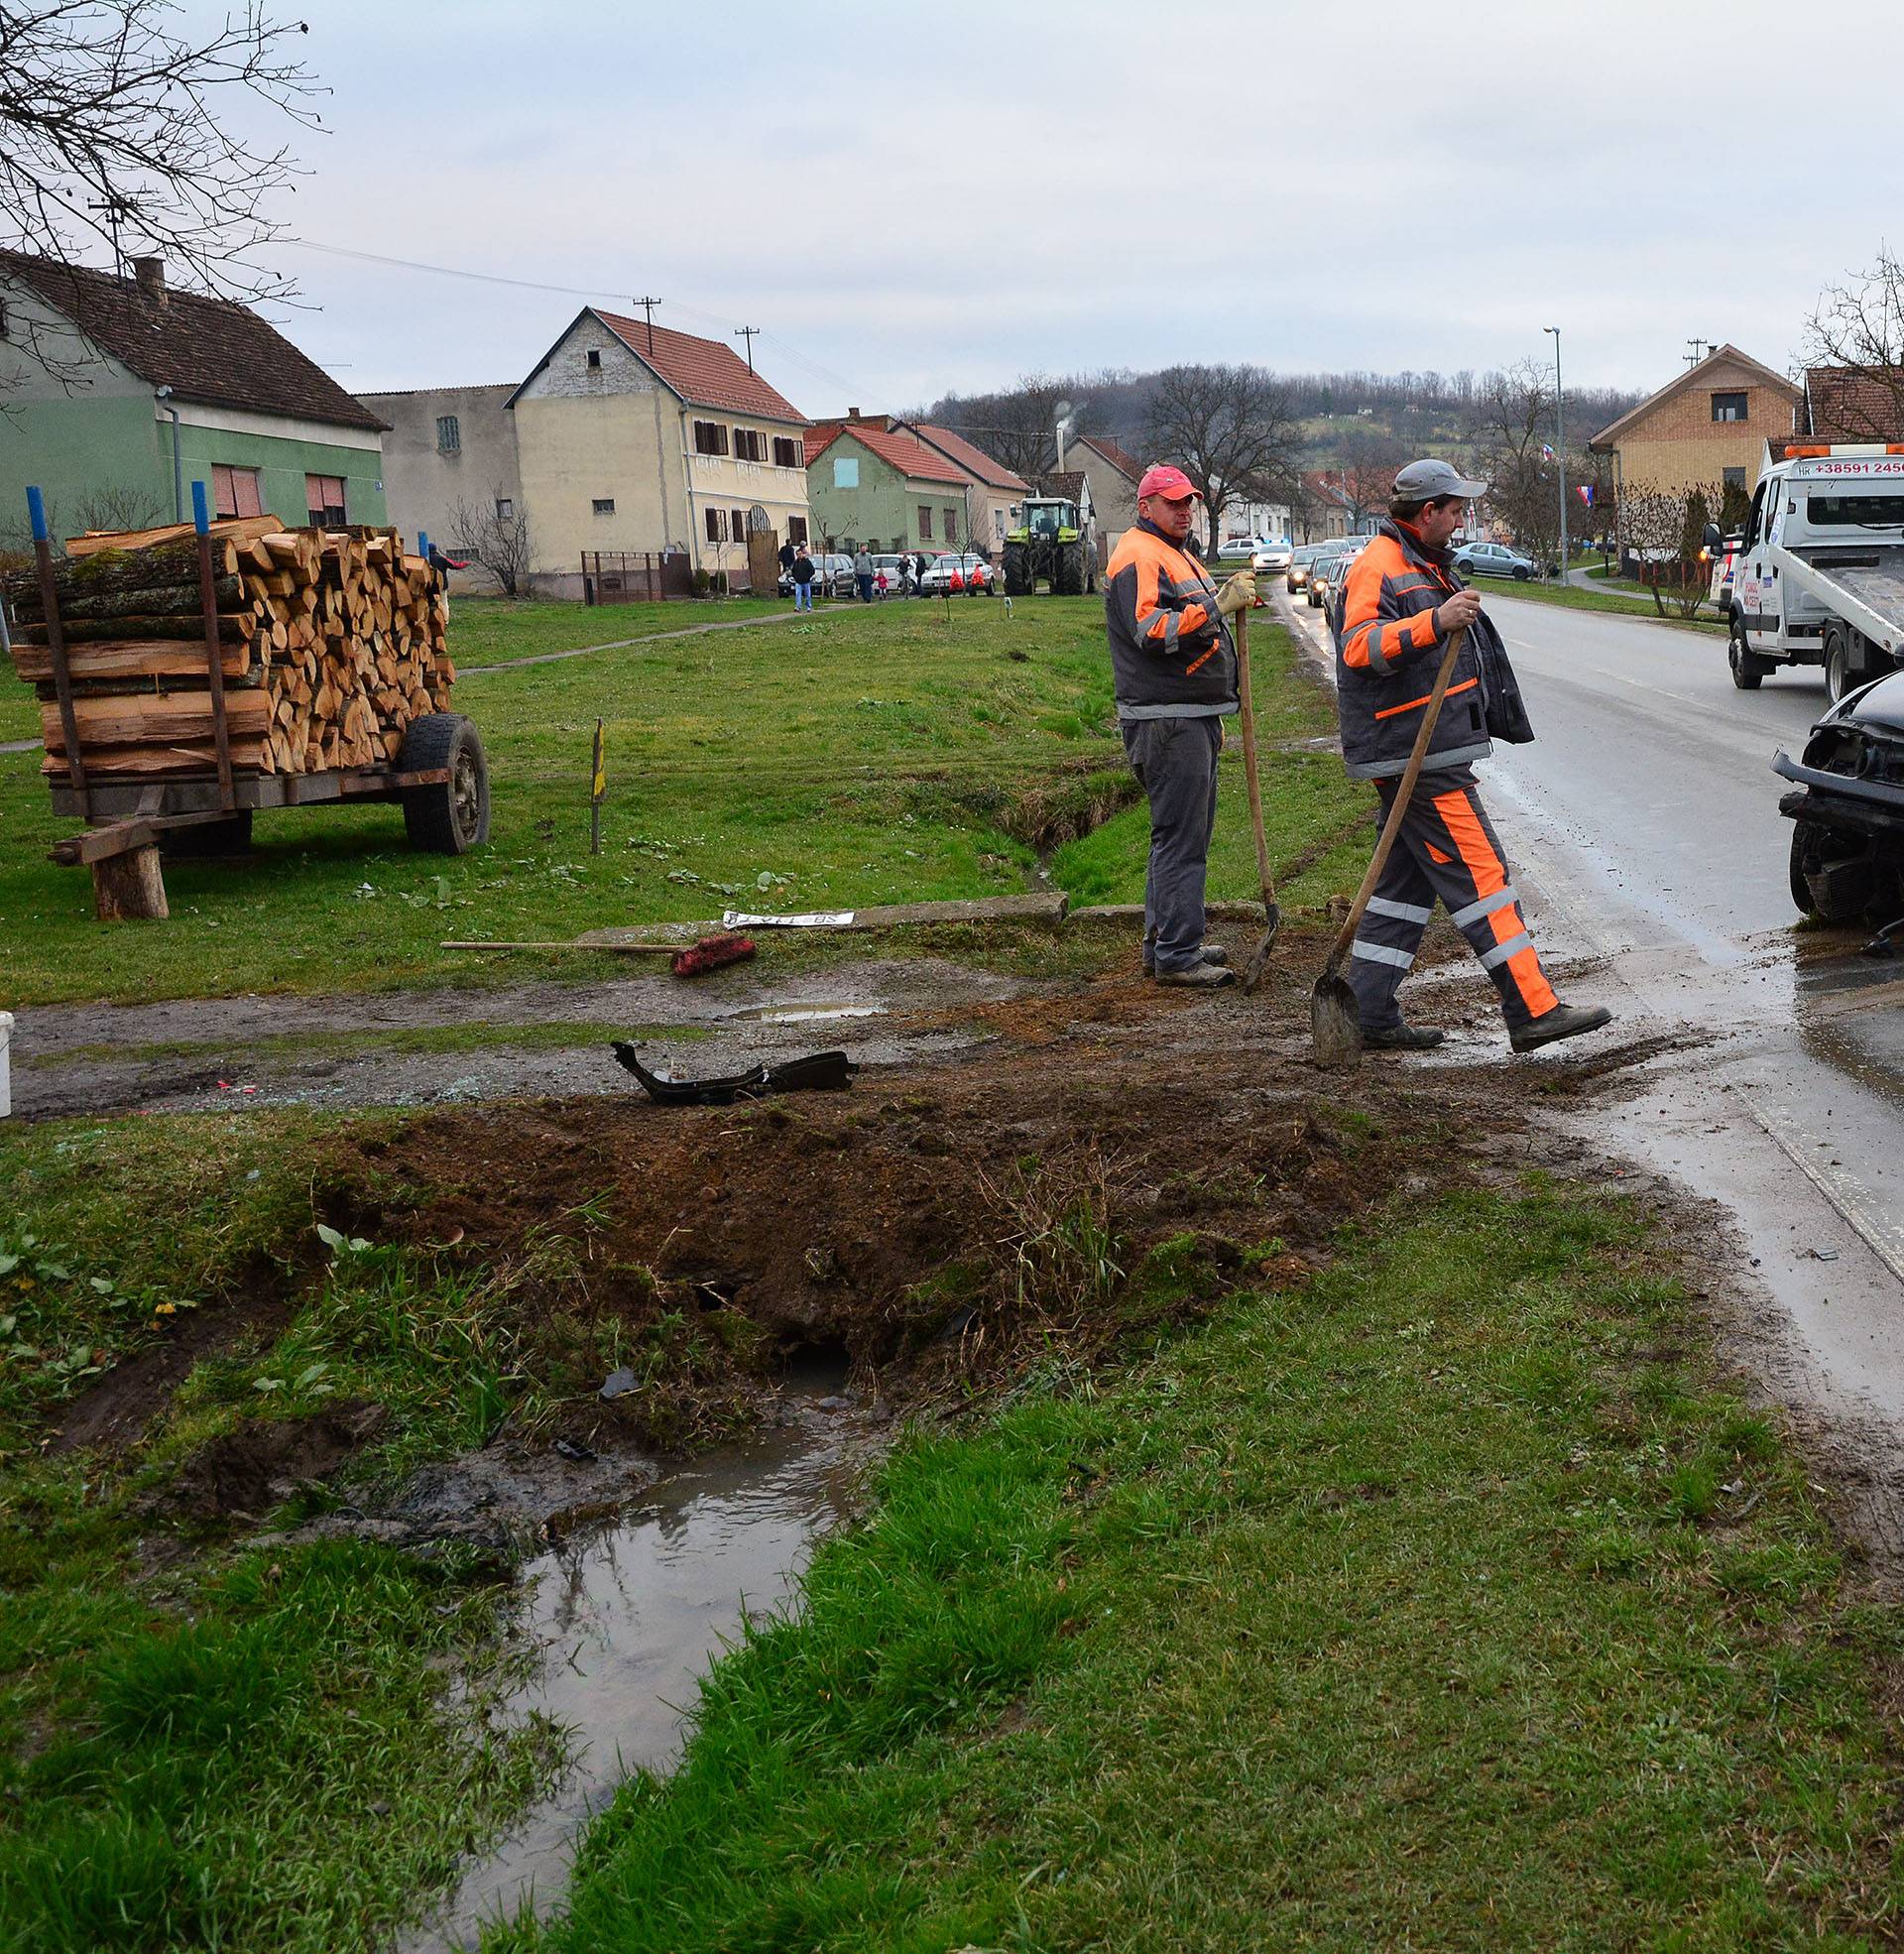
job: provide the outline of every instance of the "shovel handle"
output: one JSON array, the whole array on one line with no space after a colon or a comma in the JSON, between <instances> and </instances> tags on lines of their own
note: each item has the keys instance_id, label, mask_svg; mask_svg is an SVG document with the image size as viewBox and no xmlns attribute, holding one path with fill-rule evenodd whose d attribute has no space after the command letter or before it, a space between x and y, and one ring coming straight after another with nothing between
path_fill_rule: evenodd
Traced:
<instances>
[{"instance_id":1,"label":"shovel handle","mask_svg":"<svg viewBox=\"0 0 1904 1954\"><path fill-rule=\"evenodd\" d=\"M1327 968L1333 970L1346 954L1395 843L1401 822L1419 777L1453 672L1466 639L1468 627L1462 626L1450 636L1408 761L1373 855L1328 958Z\"/></svg>"},{"instance_id":2,"label":"shovel handle","mask_svg":"<svg viewBox=\"0 0 1904 1954\"><path fill-rule=\"evenodd\" d=\"M1258 756L1249 653L1248 610L1238 612L1234 618L1248 802L1254 843L1261 896L1266 910L1276 902L1268 861L1261 802Z\"/></svg>"}]
</instances>

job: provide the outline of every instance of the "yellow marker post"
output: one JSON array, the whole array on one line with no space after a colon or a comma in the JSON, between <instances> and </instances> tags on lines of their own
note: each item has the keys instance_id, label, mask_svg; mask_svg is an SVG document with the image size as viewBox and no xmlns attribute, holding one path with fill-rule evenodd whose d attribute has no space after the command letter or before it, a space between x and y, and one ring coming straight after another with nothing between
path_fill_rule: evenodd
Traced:
<instances>
[{"instance_id":1,"label":"yellow marker post","mask_svg":"<svg viewBox=\"0 0 1904 1954\"><path fill-rule=\"evenodd\" d=\"M606 791L604 748L604 722L598 718L593 737L591 780L591 853L597 855L601 853L601 810Z\"/></svg>"}]
</instances>

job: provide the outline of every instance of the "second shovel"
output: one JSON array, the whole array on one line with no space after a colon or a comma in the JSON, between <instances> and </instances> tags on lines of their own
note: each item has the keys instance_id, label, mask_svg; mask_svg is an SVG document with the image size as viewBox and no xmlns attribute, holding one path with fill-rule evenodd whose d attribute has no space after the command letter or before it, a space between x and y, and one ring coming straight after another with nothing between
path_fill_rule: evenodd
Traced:
<instances>
[{"instance_id":1,"label":"second shovel","mask_svg":"<svg viewBox=\"0 0 1904 1954\"><path fill-rule=\"evenodd\" d=\"M1269 868L1261 803L1258 754L1249 654L1249 610L1238 611L1233 624L1237 650L1247 791L1265 918L1265 929L1246 967L1241 986L1246 995L1253 992L1261 980L1282 920Z\"/></svg>"}]
</instances>

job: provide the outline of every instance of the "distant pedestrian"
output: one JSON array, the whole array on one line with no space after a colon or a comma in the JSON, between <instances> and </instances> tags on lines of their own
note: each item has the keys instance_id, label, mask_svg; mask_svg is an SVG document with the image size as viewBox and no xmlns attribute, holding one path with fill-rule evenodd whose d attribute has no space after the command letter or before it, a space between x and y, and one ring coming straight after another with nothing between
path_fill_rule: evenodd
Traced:
<instances>
[{"instance_id":1,"label":"distant pedestrian","mask_svg":"<svg viewBox=\"0 0 1904 1954\"><path fill-rule=\"evenodd\" d=\"M778 553L778 561L782 573L790 574L796 553L795 547L790 539L781 545Z\"/></svg>"},{"instance_id":2,"label":"distant pedestrian","mask_svg":"<svg viewBox=\"0 0 1904 1954\"><path fill-rule=\"evenodd\" d=\"M796 611L813 611L813 584L815 576L815 567L804 544L796 549L789 571L792 584Z\"/></svg>"},{"instance_id":3,"label":"distant pedestrian","mask_svg":"<svg viewBox=\"0 0 1904 1954\"><path fill-rule=\"evenodd\" d=\"M863 545L858 550L854 557L854 573L860 602L869 603L873 601L875 566L869 550Z\"/></svg>"},{"instance_id":4,"label":"distant pedestrian","mask_svg":"<svg viewBox=\"0 0 1904 1954\"><path fill-rule=\"evenodd\" d=\"M879 599L883 601L889 593L889 580L886 568L882 567L876 572L876 592Z\"/></svg>"}]
</instances>

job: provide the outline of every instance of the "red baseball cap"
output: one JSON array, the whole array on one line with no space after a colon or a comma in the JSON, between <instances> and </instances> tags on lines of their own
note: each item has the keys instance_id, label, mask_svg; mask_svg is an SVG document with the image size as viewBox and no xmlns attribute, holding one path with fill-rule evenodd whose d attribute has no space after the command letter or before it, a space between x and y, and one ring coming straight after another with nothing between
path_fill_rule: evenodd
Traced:
<instances>
[{"instance_id":1,"label":"red baseball cap","mask_svg":"<svg viewBox=\"0 0 1904 1954\"><path fill-rule=\"evenodd\" d=\"M1159 495L1167 500L1176 501L1197 497L1199 492L1186 474L1174 466L1160 464L1149 467L1142 476L1137 487L1138 499Z\"/></svg>"}]
</instances>

